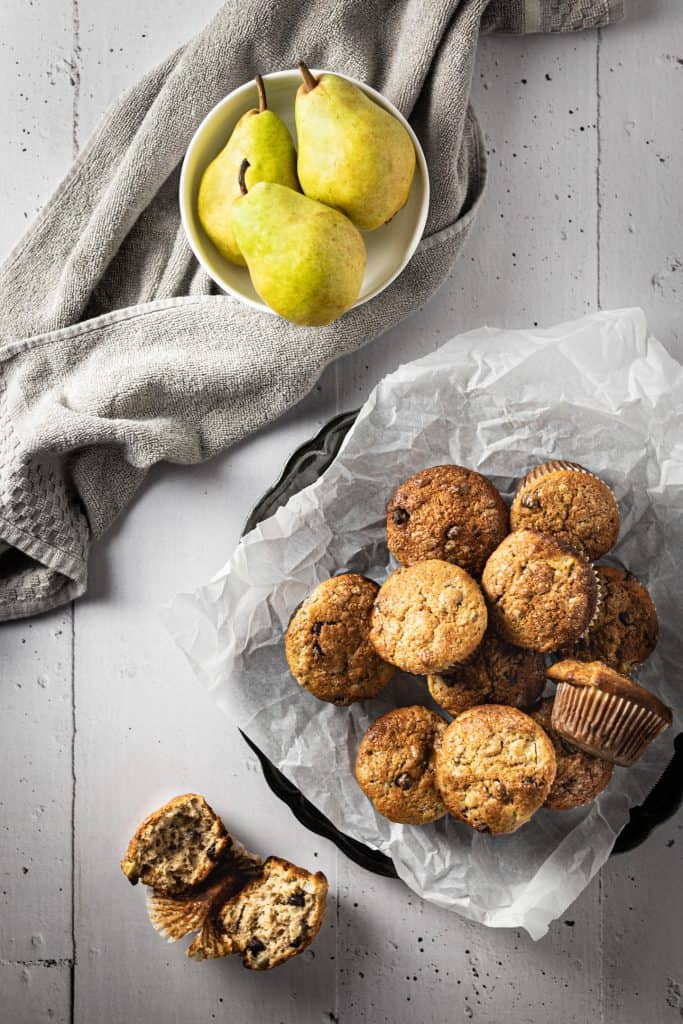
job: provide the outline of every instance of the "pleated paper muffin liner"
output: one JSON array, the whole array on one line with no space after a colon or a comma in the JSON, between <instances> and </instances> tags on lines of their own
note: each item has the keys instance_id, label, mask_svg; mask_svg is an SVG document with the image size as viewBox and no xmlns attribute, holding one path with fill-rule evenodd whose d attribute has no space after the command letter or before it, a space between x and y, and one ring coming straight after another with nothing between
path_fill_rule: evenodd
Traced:
<instances>
[{"instance_id":1,"label":"pleated paper muffin liner","mask_svg":"<svg viewBox=\"0 0 683 1024\"><path fill-rule=\"evenodd\" d=\"M549 460L531 469L521 480L515 493L519 493L526 485L534 482L546 474L558 471L576 471L592 477L604 484L605 482L601 477L577 463L565 460Z\"/></svg>"},{"instance_id":2,"label":"pleated paper muffin liner","mask_svg":"<svg viewBox=\"0 0 683 1024\"><path fill-rule=\"evenodd\" d=\"M581 640L586 638L594 627L603 608L605 598L603 586L595 566L591 563L592 574L596 585L596 601L594 610L587 626L577 639Z\"/></svg>"},{"instance_id":3,"label":"pleated paper muffin liner","mask_svg":"<svg viewBox=\"0 0 683 1024\"><path fill-rule=\"evenodd\" d=\"M578 686L565 682L558 682L552 713L552 727L569 741L587 752L623 766L631 766L638 760L648 746L670 723L660 715L628 698L607 692L593 686Z\"/></svg>"}]
</instances>

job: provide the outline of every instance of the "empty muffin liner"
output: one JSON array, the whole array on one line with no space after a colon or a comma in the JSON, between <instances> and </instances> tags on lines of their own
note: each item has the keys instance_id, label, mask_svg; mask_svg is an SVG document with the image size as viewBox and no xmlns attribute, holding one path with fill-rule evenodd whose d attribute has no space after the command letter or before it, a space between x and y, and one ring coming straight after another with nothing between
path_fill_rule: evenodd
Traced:
<instances>
[{"instance_id":1,"label":"empty muffin liner","mask_svg":"<svg viewBox=\"0 0 683 1024\"><path fill-rule=\"evenodd\" d=\"M565 738L587 752L623 766L630 766L638 760L652 740L670 724L660 715L628 698L609 693L592 686L578 686L565 682L560 682L557 687L552 714L552 727Z\"/></svg>"}]
</instances>

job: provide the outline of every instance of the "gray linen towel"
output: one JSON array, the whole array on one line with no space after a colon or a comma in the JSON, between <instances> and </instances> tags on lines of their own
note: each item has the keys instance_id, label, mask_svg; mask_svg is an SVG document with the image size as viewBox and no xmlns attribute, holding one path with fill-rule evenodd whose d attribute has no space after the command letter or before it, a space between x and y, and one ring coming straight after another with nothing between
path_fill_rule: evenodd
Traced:
<instances>
[{"instance_id":1,"label":"gray linen towel","mask_svg":"<svg viewBox=\"0 0 683 1024\"><path fill-rule=\"evenodd\" d=\"M128 503L154 462L195 463L210 457L283 413L309 391L328 362L365 344L422 306L446 278L470 228L485 182L485 157L480 130L468 104L474 54L480 31L561 31L606 25L622 15L620 0L315 0L242 0L224 5L203 32L143 78L110 111L51 200L0 269L0 620L42 612L79 596L86 589L88 548ZM383 294L324 329L299 328L246 308L215 290L190 253L179 222L177 194L180 161L198 123L223 96L258 72L294 67L298 58L366 80L387 96L411 121L423 145L430 170L432 202L425 236L409 266Z\"/></svg>"}]
</instances>

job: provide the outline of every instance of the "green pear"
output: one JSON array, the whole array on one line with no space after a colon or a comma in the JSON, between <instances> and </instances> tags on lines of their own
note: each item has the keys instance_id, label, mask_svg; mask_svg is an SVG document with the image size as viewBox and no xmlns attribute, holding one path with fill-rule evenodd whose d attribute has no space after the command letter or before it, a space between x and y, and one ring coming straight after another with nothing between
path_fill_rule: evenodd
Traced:
<instances>
[{"instance_id":1,"label":"green pear","mask_svg":"<svg viewBox=\"0 0 683 1024\"><path fill-rule=\"evenodd\" d=\"M268 108L263 79L258 74L256 81L260 107L248 111L240 118L226 145L207 167L200 182L197 205L199 219L204 229L219 252L231 262L242 266L246 264L235 239L232 224L232 205L240 193L238 183L239 169L245 157L250 162L246 185L250 187L261 181L277 182L292 189L299 189L296 171L296 154L290 134L282 120Z\"/></svg>"},{"instance_id":2,"label":"green pear","mask_svg":"<svg viewBox=\"0 0 683 1024\"><path fill-rule=\"evenodd\" d=\"M356 303L365 271L366 251L361 234L343 214L280 184L262 181L247 190L245 183L245 160L240 175L243 193L233 204L232 221L236 241L246 261L254 287L265 303L282 317L298 325L322 326L335 320Z\"/></svg>"},{"instance_id":3,"label":"green pear","mask_svg":"<svg viewBox=\"0 0 683 1024\"><path fill-rule=\"evenodd\" d=\"M411 137L399 121L372 100L356 85L336 75L324 74L316 79L302 61L299 66L304 81L296 94L295 115L298 144L298 176L303 191L306 195L341 211L361 230L374 230L389 221L406 203L415 171L416 155Z\"/></svg>"}]
</instances>

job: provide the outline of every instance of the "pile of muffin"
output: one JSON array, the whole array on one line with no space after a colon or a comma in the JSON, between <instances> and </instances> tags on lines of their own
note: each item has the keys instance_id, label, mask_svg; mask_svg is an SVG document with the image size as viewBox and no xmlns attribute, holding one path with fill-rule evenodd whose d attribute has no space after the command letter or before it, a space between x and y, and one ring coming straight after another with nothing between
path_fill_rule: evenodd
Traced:
<instances>
[{"instance_id":1,"label":"pile of muffin","mask_svg":"<svg viewBox=\"0 0 683 1024\"><path fill-rule=\"evenodd\" d=\"M315 697L342 706L377 696L398 669L424 677L430 696L453 720L421 705L397 708L374 721L360 742L355 769L359 784L380 814L400 824L427 824L449 813L481 832L514 832L542 807L565 811L593 800L610 781L614 764L631 765L672 719L671 710L629 676L653 651L658 639L658 614L644 585L625 569L593 564L615 546L620 528L619 507L609 486L579 464L552 460L534 468L520 481L510 509L494 486L481 474L457 465L439 465L415 474L398 487L387 505L387 545L400 566L380 585L357 573L343 573L321 582L295 612L285 634L286 657L294 678ZM541 699L548 680L557 684L554 696Z\"/></svg>"}]
</instances>

